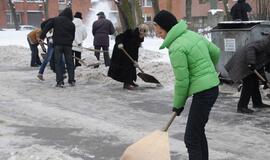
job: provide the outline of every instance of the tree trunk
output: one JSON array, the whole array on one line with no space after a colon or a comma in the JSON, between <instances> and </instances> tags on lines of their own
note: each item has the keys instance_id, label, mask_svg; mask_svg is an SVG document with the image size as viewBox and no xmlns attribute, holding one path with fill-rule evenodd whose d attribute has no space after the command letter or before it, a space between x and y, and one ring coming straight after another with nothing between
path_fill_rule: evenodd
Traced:
<instances>
[{"instance_id":1,"label":"tree trunk","mask_svg":"<svg viewBox=\"0 0 270 160\"><path fill-rule=\"evenodd\" d=\"M12 18L14 23L14 26L16 30L19 30L19 26L17 17L16 12L15 6L13 2L10 0L8 0L11 13Z\"/></svg>"},{"instance_id":2,"label":"tree trunk","mask_svg":"<svg viewBox=\"0 0 270 160\"><path fill-rule=\"evenodd\" d=\"M222 0L223 2L225 13L225 20L231 21L230 20L232 19L230 15L228 6L227 3L228 5L228 0Z\"/></svg>"},{"instance_id":3,"label":"tree trunk","mask_svg":"<svg viewBox=\"0 0 270 160\"><path fill-rule=\"evenodd\" d=\"M166 0L167 2L166 1L166 6L168 11L172 12L172 0Z\"/></svg>"},{"instance_id":4,"label":"tree trunk","mask_svg":"<svg viewBox=\"0 0 270 160\"><path fill-rule=\"evenodd\" d=\"M118 2L115 1L115 4L116 2L118 8L119 14L120 19L122 28L124 30L128 29L132 29L135 28L136 24L135 18L134 20L132 13L132 9L131 11L132 8L128 0L122 0Z\"/></svg>"},{"instance_id":5,"label":"tree trunk","mask_svg":"<svg viewBox=\"0 0 270 160\"><path fill-rule=\"evenodd\" d=\"M144 20L142 14L142 9L141 5L140 0L136 0L135 2L136 16L136 23L137 21L136 25L141 24L145 21Z\"/></svg>"},{"instance_id":6,"label":"tree trunk","mask_svg":"<svg viewBox=\"0 0 270 160\"><path fill-rule=\"evenodd\" d=\"M159 5L159 0L152 0L152 5L154 12L155 16L160 10Z\"/></svg>"},{"instance_id":7,"label":"tree trunk","mask_svg":"<svg viewBox=\"0 0 270 160\"><path fill-rule=\"evenodd\" d=\"M44 15L45 17L43 18L48 19L49 18L48 9L49 4L49 0L43 0L44 11Z\"/></svg>"},{"instance_id":8,"label":"tree trunk","mask_svg":"<svg viewBox=\"0 0 270 160\"><path fill-rule=\"evenodd\" d=\"M186 0L186 20L189 24L191 22L192 14L192 0Z\"/></svg>"},{"instance_id":9,"label":"tree trunk","mask_svg":"<svg viewBox=\"0 0 270 160\"><path fill-rule=\"evenodd\" d=\"M257 19L261 20L265 20L269 19L269 10L270 0L256 0L256 4L257 14L256 12L257 16Z\"/></svg>"}]
</instances>

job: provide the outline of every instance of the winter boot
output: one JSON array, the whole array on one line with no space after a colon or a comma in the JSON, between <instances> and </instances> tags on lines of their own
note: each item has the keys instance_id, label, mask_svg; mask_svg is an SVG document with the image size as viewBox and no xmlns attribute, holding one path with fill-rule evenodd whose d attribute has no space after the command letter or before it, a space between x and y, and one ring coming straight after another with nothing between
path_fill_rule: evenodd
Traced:
<instances>
[{"instance_id":1,"label":"winter boot","mask_svg":"<svg viewBox=\"0 0 270 160\"><path fill-rule=\"evenodd\" d=\"M37 77L39 80L44 81L46 79L44 79L42 74L38 74Z\"/></svg>"},{"instance_id":2,"label":"winter boot","mask_svg":"<svg viewBox=\"0 0 270 160\"><path fill-rule=\"evenodd\" d=\"M238 108L237 111L237 113L250 114L251 114L255 111L247 108Z\"/></svg>"},{"instance_id":3,"label":"winter boot","mask_svg":"<svg viewBox=\"0 0 270 160\"><path fill-rule=\"evenodd\" d=\"M268 105L263 103L259 105L257 105L253 104L253 108L270 108L270 105Z\"/></svg>"},{"instance_id":4,"label":"winter boot","mask_svg":"<svg viewBox=\"0 0 270 160\"><path fill-rule=\"evenodd\" d=\"M64 82L62 80L61 82L57 82L56 87L63 88L64 88Z\"/></svg>"}]
</instances>

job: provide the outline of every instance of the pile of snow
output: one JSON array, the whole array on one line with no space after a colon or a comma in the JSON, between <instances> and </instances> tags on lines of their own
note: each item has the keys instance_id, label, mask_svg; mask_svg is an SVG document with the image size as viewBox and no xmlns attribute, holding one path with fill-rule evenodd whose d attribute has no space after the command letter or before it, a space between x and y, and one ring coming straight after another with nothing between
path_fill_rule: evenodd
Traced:
<instances>
[{"instance_id":1,"label":"pile of snow","mask_svg":"<svg viewBox=\"0 0 270 160\"><path fill-rule=\"evenodd\" d=\"M146 37L139 52L139 64L145 73L152 75L155 77L163 84L173 83L173 78L174 78L167 51L167 49L159 50L159 46L162 44L163 40L158 38L150 38ZM30 66L31 51L30 51L28 43L26 39L27 35L30 31L23 31L7 30L0 33L0 45L1 47L0 54L2 57L0 60L0 65L19 66ZM106 76L109 69L102 64L98 69L93 69L93 67L88 68L84 66L76 68L76 81L83 83L92 83L93 79L100 83L107 84L115 84L119 83ZM96 63L97 61L94 55L94 52L84 50L82 54L82 58L89 64ZM95 48L91 46L92 42L91 40L86 40L84 43L84 47ZM53 74L50 70L48 73L49 67L48 65L43 76L47 77L46 73ZM111 53L114 45L114 39L111 39L110 51ZM104 63L103 59L103 55L101 53L101 64ZM141 79L138 76L137 81L141 83ZM10 36L15 37L17 38L10 38ZM41 51L41 48L38 49Z\"/></svg>"}]
</instances>

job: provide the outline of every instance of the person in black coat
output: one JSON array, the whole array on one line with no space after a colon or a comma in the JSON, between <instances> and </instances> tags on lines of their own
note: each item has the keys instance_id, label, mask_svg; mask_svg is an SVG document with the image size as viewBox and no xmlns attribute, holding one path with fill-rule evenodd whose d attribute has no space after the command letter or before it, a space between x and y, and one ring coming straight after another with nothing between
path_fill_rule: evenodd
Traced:
<instances>
[{"instance_id":1,"label":"person in black coat","mask_svg":"<svg viewBox=\"0 0 270 160\"><path fill-rule=\"evenodd\" d=\"M247 13L247 12L251 12L252 8L251 7L247 2L246 4L246 0L238 0L237 2L231 9L230 15L231 15L233 20L236 21L238 20L243 21L248 21L249 19Z\"/></svg>"},{"instance_id":2,"label":"person in black coat","mask_svg":"<svg viewBox=\"0 0 270 160\"><path fill-rule=\"evenodd\" d=\"M64 54L66 66L67 66L68 76L68 83L72 86L76 85L75 84L74 73L74 63L72 55L72 45L75 35L75 26L73 22L72 23L73 17L73 16L71 8L65 8L59 15L52 20L47 23L40 37L43 39L45 38L46 34L49 30L53 28L53 35L54 57L55 63L56 79L56 83L57 81L56 87L63 87L64 83L64 78L63 73L64 75L65 70L62 66L62 60L63 54Z\"/></svg>"},{"instance_id":3,"label":"person in black coat","mask_svg":"<svg viewBox=\"0 0 270 160\"><path fill-rule=\"evenodd\" d=\"M136 81L137 77L136 70L136 66L137 64L134 65L133 63L122 50L118 48L118 44L123 44L124 48L133 59L133 60L138 61L138 56L139 48L144 40L145 32L146 32L146 28L140 27L142 28L128 29L124 32L118 35L115 40L115 44L113 50L110 67L109 66L108 76L117 81L122 82L124 83L123 88L126 89L133 90L135 86L136 88L138 85L134 83Z\"/></svg>"},{"instance_id":4,"label":"person in black coat","mask_svg":"<svg viewBox=\"0 0 270 160\"><path fill-rule=\"evenodd\" d=\"M235 55L229 60L225 67L231 79L235 81L243 80L243 84L240 98L237 107L237 112L242 113L251 113L254 111L250 109L249 110L248 106L250 98L252 98L253 108L270 108L269 105L263 103L259 89L259 79L257 75L253 72L255 68L261 75L265 75L265 71L270 72L270 36L267 36L266 38L252 42L243 47L236 51ZM267 86L266 83L268 82L264 82L265 86Z\"/></svg>"}]
</instances>

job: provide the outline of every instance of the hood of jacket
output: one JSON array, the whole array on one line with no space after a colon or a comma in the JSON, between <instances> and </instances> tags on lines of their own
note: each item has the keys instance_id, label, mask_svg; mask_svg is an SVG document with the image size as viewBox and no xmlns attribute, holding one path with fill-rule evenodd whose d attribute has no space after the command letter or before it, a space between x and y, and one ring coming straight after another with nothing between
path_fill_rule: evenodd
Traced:
<instances>
[{"instance_id":1,"label":"hood of jacket","mask_svg":"<svg viewBox=\"0 0 270 160\"><path fill-rule=\"evenodd\" d=\"M183 33L187 31L187 25L185 21L184 20L180 20L182 21L179 21L176 25L171 28L171 29L167 34L164 40L164 41L160 47L160 49L169 48L169 47L173 41L183 34Z\"/></svg>"},{"instance_id":2,"label":"hood of jacket","mask_svg":"<svg viewBox=\"0 0 270 160\"><path fill-rule=\"evenodd\" d=\"M65 8L59 15L59 16L63 16L68 18L72 21L73 20L73 16L72 9L68 7L69 8Z\"/></svg>"},{"instance_id":3,"label":"hood of jacket","mask_svg":"<svg viewBox=\"0 0 270 160\"><path fill-rule=\"evenodd\" d=\"M238 0L238 3L245 3L246 0Z\"/></svg>"}]
</instances>

